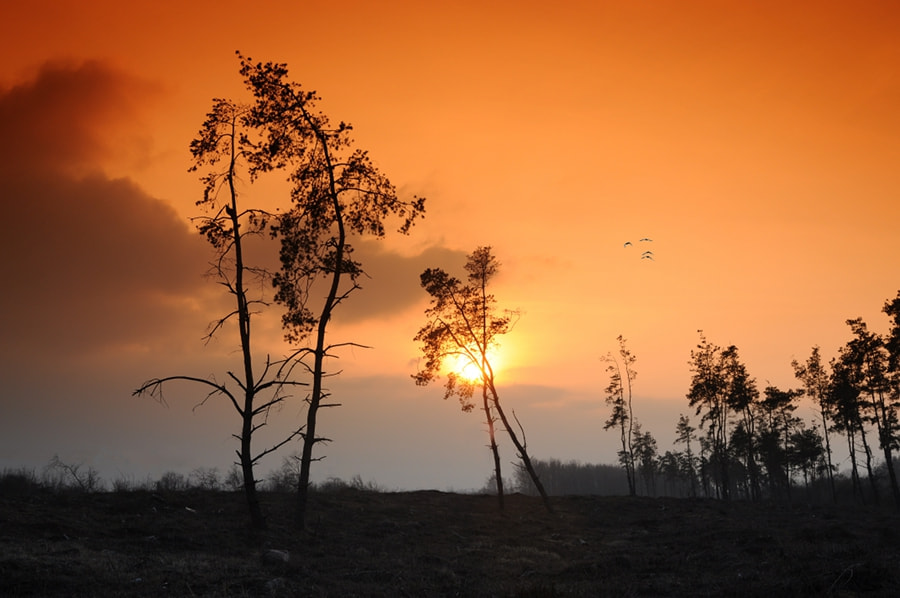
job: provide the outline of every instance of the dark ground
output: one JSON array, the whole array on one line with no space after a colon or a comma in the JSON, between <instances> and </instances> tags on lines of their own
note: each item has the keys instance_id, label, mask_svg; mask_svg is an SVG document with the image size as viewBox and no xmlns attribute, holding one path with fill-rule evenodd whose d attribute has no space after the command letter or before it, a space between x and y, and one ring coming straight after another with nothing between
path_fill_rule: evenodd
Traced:
<instances>
[{"instance_id":1,"label":"dark ground","mask_svg":"<svg viewBox=\"0 0 900 598\"><path fill-rule=\"evenodd\" d=\"M900 516L892 509L796 506L703 500L608 497L553 498L556 515L546 514L539 499L517 495L508 497L506 511L499 514L495 497L434 492L378 493L348 489L333 493L315 493L311 498L307 533L295 533L292 523L293 495L263 494L270 529L257 534L248 529L242 494L194 491L162 495L143 491L95 494L31 492L16 496L0 496L0 596L658 596L900 596ZM288 562L270 562L262 556L268 548L290 552Z\"/></svg>"}]
</instances>

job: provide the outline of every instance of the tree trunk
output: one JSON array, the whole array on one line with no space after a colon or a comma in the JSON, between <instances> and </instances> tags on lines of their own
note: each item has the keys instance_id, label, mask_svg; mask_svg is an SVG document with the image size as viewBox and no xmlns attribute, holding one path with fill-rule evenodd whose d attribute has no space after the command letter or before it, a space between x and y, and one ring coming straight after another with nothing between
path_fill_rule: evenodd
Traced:
<instances>
[{"instance_id":1,"label":"tree trunk","mask_svg":"<svg viewBox=\"0 0 900 598\"><path fill-rule=\"evenodd\" d=\"M860 478L856 454L856 448L854 428L851 426L846 427L846 435L851 466L851 478L854 497L858 499L860 503L865 504L865 499Z\"/></svg>"},{"instance_id":2,"label":"tree trunk","mask_svg":"<svg viewBox=\"0 0 900 598\"><path fill-rule=\"evenodd\" d=\"M873 501L875 505L880 505L880 499L872 463L873 458L871 449L868 443L865 432L862 427L862 423L859 422L860 433L866 458L866 466L868 477L873 495Z\"/></svg>"},{"instance_id":3,"label":"tree trunk","mask_svg":"<svg viewBox=\"0 0 900 598\"><path fill-rule=\"evenodd\" d=\"M303 436L303 446L301 455L296 517L296 524L299 529L305 529L305 519L310 481L310 472L313 459L313 447L317 442L316 433L317 413L321 404L324 355L325 351L324 346L325 324L328 319L324 317L320 320L318 337L313 372L313 385L308 408L305 432Z\"/></svg>"},{"instance_id":4,"label":"tree trunk","mask_svg":"<svg viewBox=\"0 0 900 598\"><path fill-rule=\"evenodd\" d=\"M313 387L309 405L301 459L301 469L298 487L298 497L296 519L298 528L303 529L305 524L313 446L318 442L316 435L317 413L321 403L323 389L325 346L327 326L337 301L343 272L344 256L346 248L346 231L343 219L342 207L338 195L333 164L327 138L324 132L314 125L304 110L304 115L314 130L323 151L328 174L330 200L334 211L334 221L337 227L337 237L334 248L334 263L329 290L318 321L313 373Z\"/></svg>"},{"instance_id":5,"label":"tree trunk","mask_svg":"<svg viewBox=\"0 0 900 598\"><path fill-rule=\"evenodd\" d=\"M491 381L488 381L489 388L492 396L494 405L502 422L526 469L531 479L538 491L548 512L554 513L545 489L533 467L525 446L518 438L503 410L500 404L498 395Z\"/></svg>"},{"instance_id":6,"label":"tree trunk","mask_svg":"<svg viewBox=\"0 0 900 598\"><path fill-rule=\"evenodd\" d=\"M837 495L833 469L832 457L832 453L827 416L824 406L820 403L826 452L829 479L833 502L835 505L837 502Z\"/></svg>"},{"instance_id":7,"label":"tree trunk","mask_svg":"<svg viewBox=\"0 0 900 598\"><path fill-rule=\"evenodd\" d=\"M898 484L897 476L893 466L893 458L891 445L894 439L892 437L891 414L887 413L887 408L883 394L879 393L876 401L873 395L873 403L876 407L876 412L879 417L878 421L879 425L879 439L882 447L891 487L892 494L897 507L900 508L900 488Z\"/></svg>"},{"instance_id":8,"label":"tree trunk","mask_svg":"<svg viewBox=\"0 0 900 598\"><path fill-rule=\"evenodd\" d=\"M896 473L893 466L893 458L889 440L884 446L883 452L888 473L895 505L900 509L900 489L898 489L898 481Z\"/></svg>"},{"instance_id":9,"label":"tree trunk","mask_svg":"<svg viewBox=\"0 0 900 598\"><path fill-rule=\"evenodd\" d=\"M496 442L494 420L490 408L488 394L486 385L482 384L483 396L483 408L485 413L488 429L490 441L490 447L493 457L498 501L500 510L504 510L504 491L501 470L501 463L498 446Z\"/></svg>"},{"instance_id":10,"label":"tree trunk","mask_svg":"<svg viewBox=\"0 0 900 598\"><path fill-rule=\"evenodd\" d=\"M243 476L245 497L248 505L252 526L257 529L264 529L266 526L259 501L253 467L250 437L251 439L252 421L250 418L245 416L242 433L241 444L241 449L239 455Z\"/></svg>"},{"instance_id":11,"label":"tree trunk","mask_svg":"<svg viewBox=\"0 0 900 598\"><path fill-rule=\"evenodd\" d=\"M244 287L244 269L243 252L237 201L237 193L234 182L236 159L234 143L232 143L228 180L230 195L230 208L226 207L226 214L231 218L235 265L234 292L237 304L239 332L243 359L245 397L242 413L242 425L240 458L244 482L244 490L253 527L260 529L264 528L265 524L258 498L253 467L252 441L255 393L255 380L253 370L250 324L250 310Z\"/></svg>"},{"instance_id":12,"label":"tree trunk","mask_svg":"<svg viewBox=\"0 0 900 598\"><path fill-rule=\"evenodd\" d=\"M637 494L636 490L635 471L633 451L631 449L629 431L624 420L620 424L622 451L622 461L625 469L629 490L629 496L635 497Z\"/></svg>"}]
</instances>

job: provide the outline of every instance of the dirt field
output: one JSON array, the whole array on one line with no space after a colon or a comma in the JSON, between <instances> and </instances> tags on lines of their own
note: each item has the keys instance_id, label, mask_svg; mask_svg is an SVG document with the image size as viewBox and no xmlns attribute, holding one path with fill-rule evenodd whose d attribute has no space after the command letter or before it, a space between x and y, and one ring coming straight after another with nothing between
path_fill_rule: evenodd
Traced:
<instances>
[{"instance_id":1,"label":"dirt field","mask_svg":"<svg viewBox=\"0 0 900 598\"><path fill-rule=\"evenodd\" d=\"M508 497L505 512L498 512L495 497L431 492L377 493L349 490L311 496L308 532L296 532L292 523L292 495L263 494L270 527L264 533L248 530L242 495L224 492L63 494L39 492L0 497L0 596L698 596L900 596L900 516L892 510L775 505L680 499L630 499L622 497L569 497L552 499L556 514L547 514L538 499L517 495Z\"/></svg>"}]
</instances>

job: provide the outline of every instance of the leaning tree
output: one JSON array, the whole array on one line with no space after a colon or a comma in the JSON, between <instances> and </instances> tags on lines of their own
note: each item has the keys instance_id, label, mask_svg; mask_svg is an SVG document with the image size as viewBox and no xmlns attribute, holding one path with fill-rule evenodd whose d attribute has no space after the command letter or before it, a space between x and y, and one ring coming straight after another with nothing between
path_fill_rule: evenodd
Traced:
<instances>
[{"instance_id":1,"label":"leaning tree","mask_svg":"<svg viewBox=\"0 0 900 598\"><path fill-rule=\"evenodd\" d=\"M462 360L468 366L475 368L479 374L475 381L451 371L446 375L445 398L457 395L464 411L471 411L474 406L472 399L476 385L481 387L483 408L488 426L500 507L503 508L503 492L499 453L494 435L495 412L515 447L524 467L541 496L548 511L552 511L547 495L528 454L523 428L513 412L512 416L519 428L520 439L501 403L495 380L495 374L489 353L497 343L497 337L509 331L512 319L517 313L509 310L498 313L495 307L496 300L488 291L488 285L498 271L499 264L488 247L480 247L468 256L465 268L468 274L466 284L441 269L427 269L420 276L421 285L431 297L430 307L425 312L428 321L419 331L414 340L420 342L425 361L424 367L412 376L418 385L426 385L439 377L447 362Z\"/></svg>"}]
</instances>

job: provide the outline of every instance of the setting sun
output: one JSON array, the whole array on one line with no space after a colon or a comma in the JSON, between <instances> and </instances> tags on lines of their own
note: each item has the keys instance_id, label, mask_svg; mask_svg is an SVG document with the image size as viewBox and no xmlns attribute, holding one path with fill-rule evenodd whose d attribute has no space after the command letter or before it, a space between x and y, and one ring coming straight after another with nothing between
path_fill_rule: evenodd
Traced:
<instances>
[{"instance_id":1,"label":"setting sun","mask_svg":"<svg viewBox=\"0 0 900 598\"><path fill-rule=\"evenodd\" d=\"M477 383L481 381L482 377L482 373L478 363L472 360L469 356L463 355L457 355L448 365L448 370L457 374L458 376L471 383ZM502 360L498 356L496 349L492 348L487 351L487 359L492 370L495 376L502 368Z\"/></svg>"}]
</instances>

